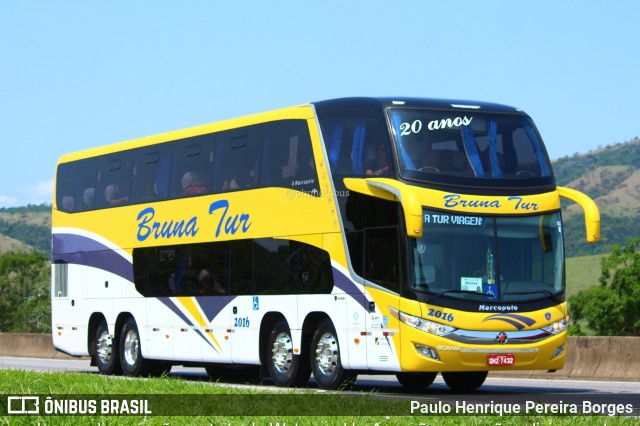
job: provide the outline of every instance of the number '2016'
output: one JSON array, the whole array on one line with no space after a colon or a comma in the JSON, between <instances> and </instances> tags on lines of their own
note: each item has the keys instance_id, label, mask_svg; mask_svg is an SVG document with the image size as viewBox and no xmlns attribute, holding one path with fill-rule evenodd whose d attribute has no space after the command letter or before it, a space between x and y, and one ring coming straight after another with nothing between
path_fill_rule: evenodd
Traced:
<instances>
[{"instance_id":1,"label":"number '2016'","mask_svg":"<svg viewBox=\"0 0 640 426\"><path fill-rule=\"evenodd\" d=\"M250 321L248 317L243 317L245 318L239 317L234 317L234 327L249 327L250 325Z\"/></svg>"},{"instance_id":2,"label":"number '2016'","mask_svg":"<svg viewBox=\"0 0 640 426\"><path fill-rule=\"evenodd\" d=\"M445 320L449 322L453 322L454 318L453 314L449 313L448 313L430 308L428 314L428 316L436 318Z\"/></svg>"}]
</instances>

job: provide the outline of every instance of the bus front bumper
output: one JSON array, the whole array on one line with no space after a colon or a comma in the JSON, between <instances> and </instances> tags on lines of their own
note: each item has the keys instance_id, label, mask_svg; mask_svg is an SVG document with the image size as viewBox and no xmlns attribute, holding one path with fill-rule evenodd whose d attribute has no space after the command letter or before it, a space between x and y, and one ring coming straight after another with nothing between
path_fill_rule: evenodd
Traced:
<instances>
[{"instance_id":1,"label":"bus front bumper","mask_svg":"<svg viewBox=\"0 0 640 426\"><path fill-rule=\"evenodd\" d=\"M401 370L414 372L423 371L500 371L523 370L557 370L563 368L565 360L567 336L566 332L550 336L542 340L532 343L510 344L508 340L504 343L498 343L497 337L495 344L472 344L459 342L443 336L431 335L404 325L401 335Z\"/></svg>"}]
</instances>

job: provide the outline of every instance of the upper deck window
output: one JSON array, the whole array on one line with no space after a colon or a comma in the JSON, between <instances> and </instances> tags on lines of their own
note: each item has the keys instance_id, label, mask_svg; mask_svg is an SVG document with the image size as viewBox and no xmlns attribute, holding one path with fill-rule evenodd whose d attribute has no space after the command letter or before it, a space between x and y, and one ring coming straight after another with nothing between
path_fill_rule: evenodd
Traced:
<instances>
[{"instance_id":1,"label":"upper deck window","mask_svg":"<svg viewBox=\"0 0 640 426\"><path fill-rule=\"evenodd\" d=\"M488 179L500 180L498 185L504 185L507 180L521 181L527 178L531 184L548 184L552 174L548 158L542 142L530 118L524 115L495 114L461 110L441 111L414 109L389 109L389 116L395 140L401 175L407 178L453 184L474 184L469 178L480 179L477 184L488 185Z\"/></svg>"},{"instance_id":2,"label":"upper deck window","mask_svg":"<svg viewBox=\"0 0 640 426\"><path fill-rule=\"evenodd\" d=\"M305 120L292 119L275 121L190 137L60 164L57 171L56 208L69 213L233 191L268 187L278 187L304 192L313 196L319 196L319 184L308 125Z\"/></svg>"},{"instance_id":3,"label":"upper deck window","mask_svg":"<svg viewBox=\"0 0 640 426\"><path fill-rule=\"evenodd\" d=\"M384 134L381 121L374 115L361 113L346 114L342 113L324 117L320 120L324 142L326 147L330 167L333 175L342 177L352 175L358 176L385 177L390 177L392 172L387 139Z\"/></svg>"}]
</instances>

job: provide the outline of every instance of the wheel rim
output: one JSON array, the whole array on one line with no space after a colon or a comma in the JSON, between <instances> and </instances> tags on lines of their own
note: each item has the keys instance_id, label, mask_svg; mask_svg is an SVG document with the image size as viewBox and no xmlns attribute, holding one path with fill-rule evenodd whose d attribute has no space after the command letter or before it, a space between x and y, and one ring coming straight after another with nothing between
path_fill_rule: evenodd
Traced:
<instances>
[{"instance_id":1,"label":"wheel rim","mask_svg":"<svg viewBox=\"0 0 640 426\"><path fill-rule=\"evenodd\" d=\"M111 337L105 328L98 338L96 348L96 352L99 358L102 363L107 364L110 362L112 350L112 341Z\"/></svg>"},{"instance_id":2,"label":"wheel rim","mask_svg":"<svg viewBox=\"0 0 640 426\"><path fill-rule=\"evenodd\" d=\"M293 357L293 347L291 337L286 333L282 332L275 338L272 350L272 364L279 373L286 373L289 371Z\"/></svg>"},{"instance_id":3,"label":"wheel rim","mask_svg":"<svg viewBox=\"0 0 640 426\"><path fill-rule=\"evenodd\" d=\"M126 335L123 345L123 353L125 361L130 365L135 365L139 355L139 340L137 334L133 331L129 331Z\"/></svg>"},{"instance_id":4,"label":"wheel rim","mask_svg":"<svg viewBox=\"0 0 640 426\"><path fill-rule=\"evenodd\" d=\"M320 373L326 376L329 376L333 374L337 365L338 365L339 351L337 340L331 333L326 333L319 339L316 351L316 364Z\"/></svg>"}]
</instances>

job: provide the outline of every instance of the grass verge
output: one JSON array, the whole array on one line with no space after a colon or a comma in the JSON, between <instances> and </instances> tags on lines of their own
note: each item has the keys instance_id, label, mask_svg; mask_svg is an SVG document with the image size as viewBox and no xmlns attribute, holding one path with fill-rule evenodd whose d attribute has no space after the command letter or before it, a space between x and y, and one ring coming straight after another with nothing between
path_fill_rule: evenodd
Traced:
<instances>
[{"instance_id":1,"label":"grass verge","mask_svg":"<svg viewBox=\"0 0 640 426\"><path fill-rule=\"evenodd\" d=\"M380 398L373 394L349 395L310 391L302 393L292 391L264 392L217 385L209 382L196 382L174 377L146 379L114 378L85 373L42 373L0 369L0 405L3 409L0 424L13 425L188 425L341 425L345 426L366 425L518 425L597 425L640 424L638 419L619 417L562 416L528 415L515 416L479 415L411 415L410 400ZM38 395L40 415L7 415L8 396ZM117 401L123 398L128 401L127 411L133 411L133 401L148 401L147 407L136 406L142 413L134 415L102 415L102 400ZM53 412L91 412L92 405L89 401L95 401L93 407L96 414L46 414ZM115 403L120 411L124 407L121 401ZM113 410L112 402L108 402L106 406ZM433 395L433 401L439 400L438 395ZM496 395L497 404L502 396ZM150 415L143 411L154 411ZM83 400L79 403L68 402Z\"/></svg>"}]
</instances>

